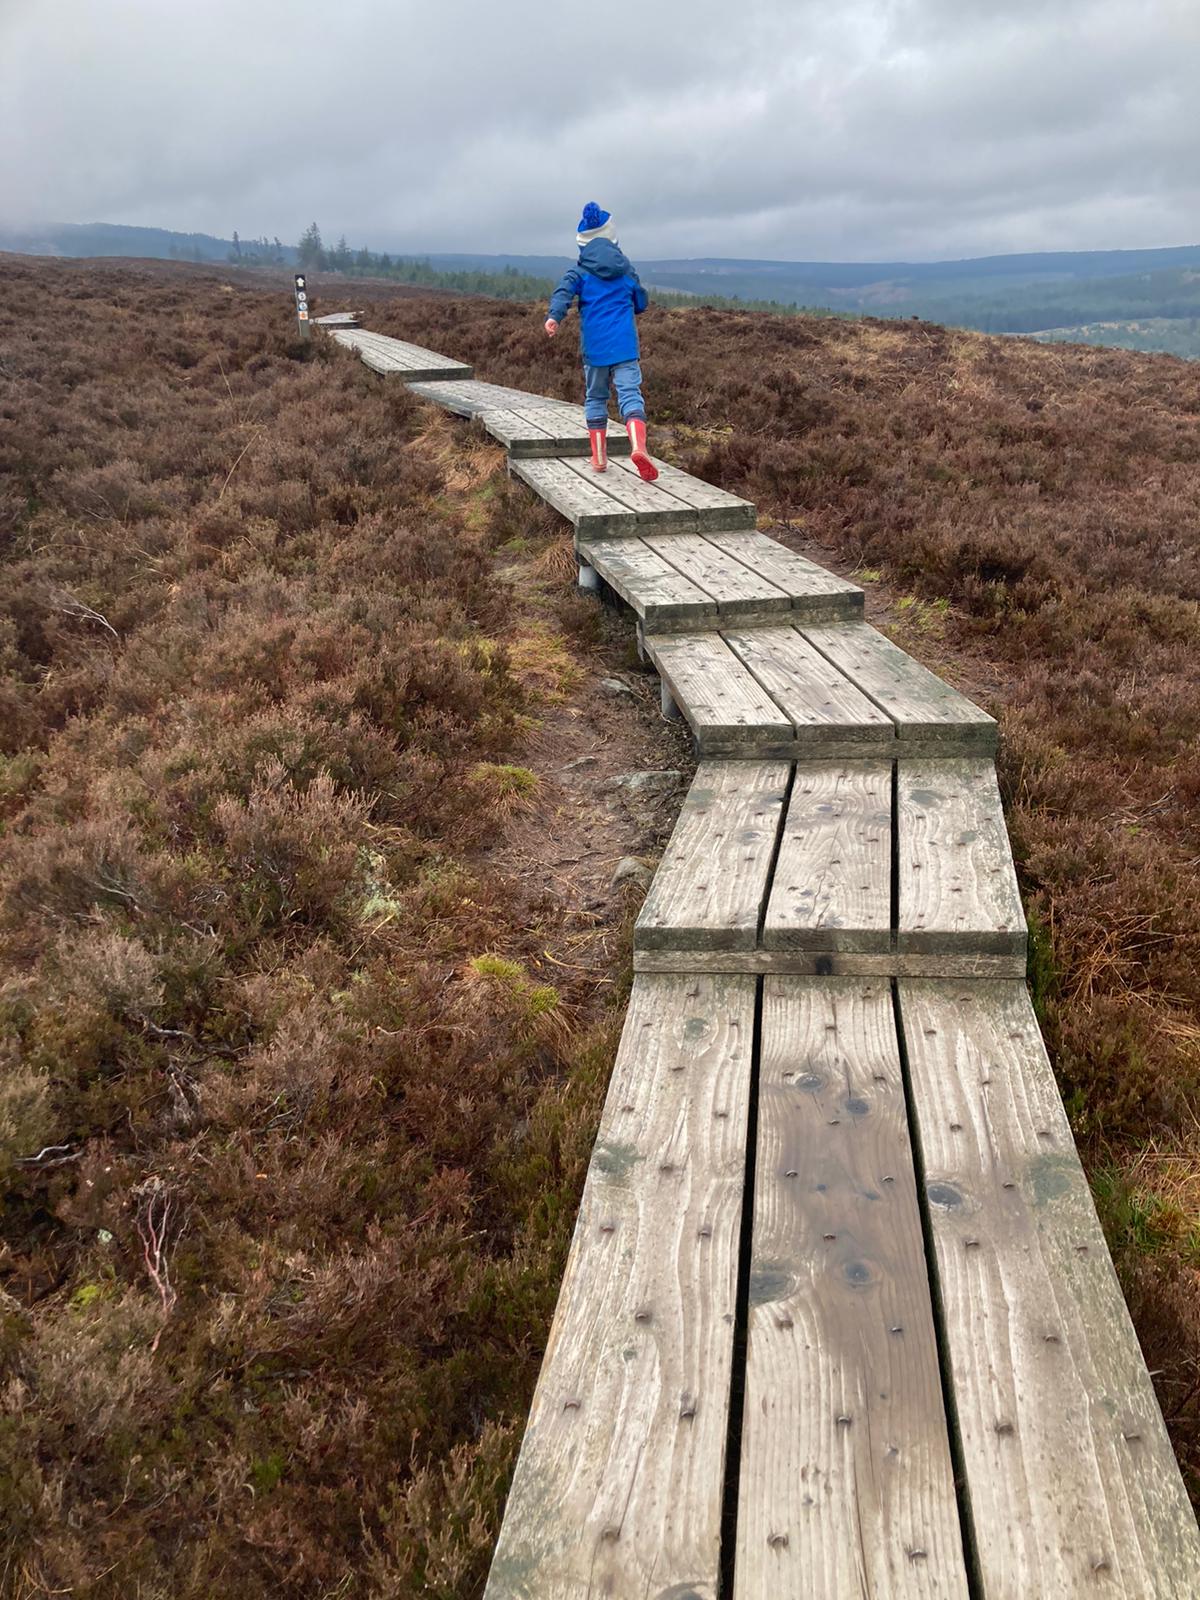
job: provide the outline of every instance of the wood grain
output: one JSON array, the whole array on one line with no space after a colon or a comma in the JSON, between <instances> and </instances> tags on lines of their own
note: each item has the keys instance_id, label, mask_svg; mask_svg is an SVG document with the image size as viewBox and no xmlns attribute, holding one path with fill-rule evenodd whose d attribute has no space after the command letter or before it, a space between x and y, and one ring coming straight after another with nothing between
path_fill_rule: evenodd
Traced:
<instances>
[{"instance_id":1,"label":"wood grain","mask_svg":"<svg viewBox=\"0 0 1200 1600\"><path fill-rule=\"evenodd\" d=\"M820 612L820 620L834 620L827 613L832 604L850 620L860 618L865 596L861 588L849 581L829 572L786 548L773 539L756 532L713 532L705 534L711 542L791 595L794 609L807 613L810 608Z\"/></svg>"},{"instance_id":2,"label":"wood grain","mask_svg":"<svg viewBox=\"0 0 1200 1600\"><path fill-rule=\"evenodd\" d=\"M783 590L743 565L699 534L676 534L657 536L646 534L647 545L715 600L719 612L730 617L747 610L790 612L791 600Z\"/></svg>"},{"instance_id":3,"label":"wood grain","mask_svg":"<svg viewBox=\"0 0 1200 1600\"><path fill-rule=\"evenodd\" d=\"M935 761L900 761L897 766L897 846L899 891L897 949L908 952L971 950L974 954L1025 954L1026 926L993 763L982 758Z\"/></svg>"},{"instance_id":4,"label":"wood grain","mask_svg":"<svg viewBox=\"0 0 1200 1600\"><path fill-rule=\"evenodd\" d=\"M967 1587L890 987L885 981L767 978L764 987L747 1369L741 1452L734 1600L845 1600L849 1597L967 1599Z\"/></svg>"},{"instance_id":5,"label":"wood grain","mask_svg":"<svg viewBox=\"0 0 1200 1600\"><path fill-rule=\"evenodd\" d=\"M487 1600L599 1600L603 1597L717 1599L720 1528L753 1031L754 983L749 979L638 978L634 987L561 1292L486 1592Z\"/></svg>"},{"instance_id":6,"label":"wood grain","mask_svg":"<svg viewBox=\"0 0 1200 1600\"><path fill-rule=\"evenodd\" d=\"M831 764L799 763L789 799L762 935L762 948L868 952L890 951L892 935L892 839L891 812L892 766L889 761Z\"/></svg>"},{"instance_id":7,"label":"wood grain","mask_svg":"<svg viewBox=\"0 0 1200 1600\"><path fill-rule=\"evenodd\" d=\"M738 632L727 626L722 633L732 649L795 725L797 741L823 740L836 730L839 736L870 741L889 754L896 741L894 723L793 626L775 626Z\"/></svg>"},{"instance_id":8,"label":"wood grain","mask_svg":"<svg viewBox=\"0 0 1200 1600\"><path fill-rule=\"evenodd\" d=\"M640 540L623 538L580 542L579 552L651 629L669 622L690 620L700 626L706 618L715 622L717 612L716 601Z\"/></svg>"},{"instance_id":9,"label":"wood grain","mask_svg":"<svg viewBox=\"0 0 1200 1600\"><path fill-rule=\"evenodd\" d=\"M794 726L720 636L703 634L647 635L644 645L694 732L702 754L711 752L717 744L740 747L748 757L753 756L757 742L764 738L791 742L794 738Z\"/></svg>"},{"instance_id":10,"label":"wood grain","mask_svg":"<svg viewBox=\"0 0 1200 1600\"><path fill-rule=\"evenodd\" d=\"M636 947L702 950L755 949L790 772L786 763L701 762L637 920L633 939Z\"/></svg>"},{"instance_id":11,"label":"wood grain","mask_svg":"<svg viewBox=\"0 0 1200 1600\"><path fill-rule=\"evenodd\" d=\"M589 464L567 457L563 463L577 473L586 475L612 500L614 509L622 510L635 518L639 536L650 530L689 532L697 528L697 514L694 509L653 483L644 482L635 471L623 472L621 461L613 460L603 475L592 474Z\"/></svg>"},{"instance_id":12,"label":"wood grain","mask_svg":"<svg viewBox=\"0 0 1200 1600\"><path fill-rule=\"evenodd\" d=\"M756 510L753 504L703 480L697 478L655 457L651 458L660 475L655 485L698 512L698 522L701 527L714 526L731 529L754 528L756 521ZM622 460L618 465L620 470L630 475L637 475L633 463Z\"/></svg>"},{"instance_id":13,"label":"wood grain","mask_svg":"<svg viewBox=\"0 0 1200 1600\"><path fill-rule=\"evenodd\" d=\"M995 742L996 726L992 718L868 624L804 625L804 635L869 697L894 720L899 739L917 736L953 739L968 731L979 741Z\"/></svg>"},{"instance_id":14,"label":"wood grain","mask_svg":"<svg viewBox=\"0 0 1200 1600\"><path fill-rule=\"evenodd\" d=\"M1022 983L962 984L904 981L899 988L903 1032L937 1268L943 1323L984 1600L1118 1596L1127 1600L1193 1600L1200 1592L1200 1537L1099 1224L1026 989Z\"/></svg>"},{"instance_id":15,"label":"wood grain","mask_svg":"<svg viewBox=\"0 0 1200 1600\"><path fill-rule=\"evenodd\" d=\"M594 475L575 472L569 459L549 458L515 458L510 461L510 473L523 481L573 524L581 538L619 534L637 537L638 531L637 514L620 504L598 486Z\"/></svg>"}]
</instances>

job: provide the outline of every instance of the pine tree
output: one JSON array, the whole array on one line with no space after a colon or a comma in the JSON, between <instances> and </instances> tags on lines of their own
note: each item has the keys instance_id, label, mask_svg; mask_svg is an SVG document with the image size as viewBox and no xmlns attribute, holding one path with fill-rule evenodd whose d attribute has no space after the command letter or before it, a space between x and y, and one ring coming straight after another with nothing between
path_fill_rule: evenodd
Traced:
<instances>
[{"instance_id":1,"label":"pine tree","mask_svg":"<svg viewBox=\"0 0 1200 1600\"><path fill-rule=\"evenodd\" d=\"M315 221L303 233L297 247L299 263L306 270L314 270L324 265L325 253L319 228Z\"/></svg>"}]
</instances>

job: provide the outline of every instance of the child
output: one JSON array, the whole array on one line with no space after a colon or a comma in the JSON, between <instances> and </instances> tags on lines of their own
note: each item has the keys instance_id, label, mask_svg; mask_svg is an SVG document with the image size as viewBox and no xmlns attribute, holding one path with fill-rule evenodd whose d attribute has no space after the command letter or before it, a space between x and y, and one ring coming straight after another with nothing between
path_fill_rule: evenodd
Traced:
<instances>
[{"instance_id":1,"label":"child","mask_svg":"<svg viewBox=\"0 0 1200 1600\"><path fill-rule=\"evenodd\" d=\"M616 389L619 407L631 441L631 460L642 478L651 482L659 476L646 450L646 412L641 390L638 335L635 320L646 308L649 299L633 267L616 242L612 216L592 201L585 206L577 231L578 263L564 274L551 299L545 329L548 336L555 336L574 299L579 297L585 384L585 413L590 439L593 471L604 472L607 462L608 395L611 383Z\"/></svg>"}]
</instances>

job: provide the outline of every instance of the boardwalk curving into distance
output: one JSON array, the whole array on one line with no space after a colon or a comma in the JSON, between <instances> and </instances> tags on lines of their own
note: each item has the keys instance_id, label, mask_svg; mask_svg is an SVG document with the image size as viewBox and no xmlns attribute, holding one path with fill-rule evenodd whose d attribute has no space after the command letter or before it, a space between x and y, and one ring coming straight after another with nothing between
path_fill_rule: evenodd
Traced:
<instances>
[{"instance_id":1,"label":"boardwalk curving into distance","mask_svg":"<svg viewBox=\"0 0 1200 1600\"><path fill-rule=\"evenodd\" d=\"M658 483L644 485L618 453L629 447L614 424L608 473L590 473L582 414L563 402L477 381L465 365L382 335L335 327L330 334L377 372L480 426L509 449L510 470L572 522L583 586L608 590L632 610L641 651L661 675L665 713L687 718L701 763L635 927L633 990L559 1299L486 1592L487 1600L1187 1600L1200 1596L1200 1538L1088 1190L1024 981L1026 932L993 763L996 723L862 620L862 592L758 533L752 505L661 462Z\"/></svg>"}]
</instances>

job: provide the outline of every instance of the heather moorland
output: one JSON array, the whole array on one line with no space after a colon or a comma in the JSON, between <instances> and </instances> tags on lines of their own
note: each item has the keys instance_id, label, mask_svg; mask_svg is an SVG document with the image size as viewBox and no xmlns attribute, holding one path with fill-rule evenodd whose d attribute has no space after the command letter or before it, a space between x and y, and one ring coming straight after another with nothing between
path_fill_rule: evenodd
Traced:
<instances>
[{"instance_id":1,"label":"heather moorland","mask_svg":"<svg viewBox=\"0 0 1200 1600\"><path fill-rule=\"evenodd\" d=\"M568 838L584 814L548 773L601 739L677 767L681 751L641 719L649 682L621 705L589 709L589 685L626 633L572 595L563 525L504 476L501 452L321 341L299 345L284 291L216 270L7 260L0 262L0 652L0 1156L5 1192L0 1251L0 1587L12 1595L211 1596L467 1597L479 1592L540 1355L621 1016L629 900L581 890ZM1030 979L1067 1105L1159 1395L1193 1492L1200 1480L1200 366L1162 357L989 338L930 326L653 309L643 325L653 442L679 464L755 501L775 536L864 583L875 620L1002 719L1001 776L1033 937ZM545 341L536 307L371 287L370 325L474 362L481 377L576 399L580 380L571 340ZM318 311L344 303L326 279Z\"/></svg>"}]
</instances>

